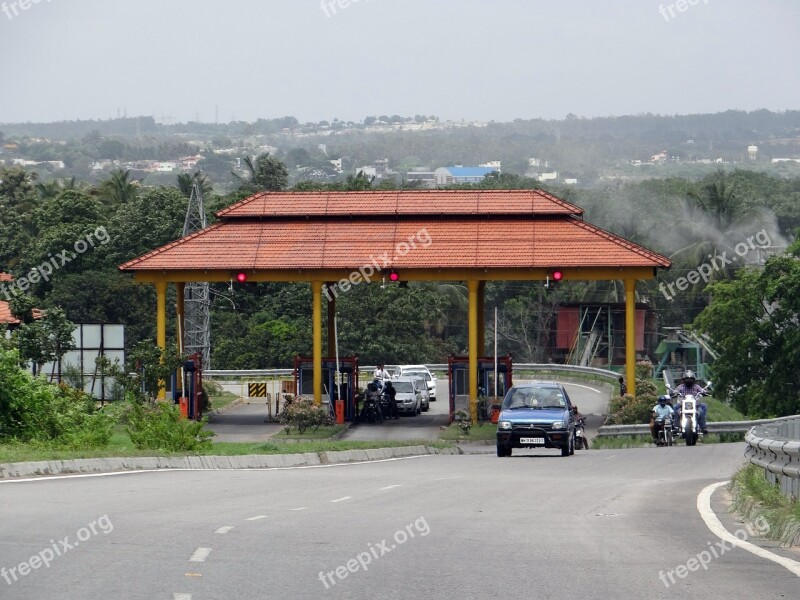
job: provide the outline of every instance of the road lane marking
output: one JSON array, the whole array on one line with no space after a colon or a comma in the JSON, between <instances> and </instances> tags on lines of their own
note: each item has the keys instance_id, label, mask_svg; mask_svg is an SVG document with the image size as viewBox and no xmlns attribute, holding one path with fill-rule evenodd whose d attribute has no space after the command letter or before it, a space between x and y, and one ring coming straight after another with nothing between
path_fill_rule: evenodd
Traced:
<instances>
[{"instance_id":1,"label":"road lane marking","mask_svg":"<svg viewBox=\"0 0 800 600\"><path fill-rule=\"evenodd\" d=\"M604 392L601 392L601 391L591 387L584 385L564 382L563 385L566 386L573 386L583 388L594 392L600 394Z\"/></svg>"},{"instance_id":2,"label":"road lane marking","mask_svg":"<svg viewBox=\"0 0 800 600\"><path fill-rule=\"evenodd\" d=\"M781 565L800 578L800 562L795 561L775 554L765 549L740 539L728 531L719 520L711 507L711 497L716 489L731 482L729 481L724 481L707 486L699 493L697 499L697 509L709 529L717 536L733 546L737 546L751 553Z\"/></svg>"},{"instance_id":3,"label":"road lane marking","mask_svg":"<svg viewBox=\"0 0 800 600\"><path fill-rule=\"evenodd\" d=\"M348 500L352 498L351 496L347 496L332 500L328 501L331 503L336 503Z\"/></svg>"},{"instance_id":4,"label":"road lane marking","mask_svg":"<svg viewBox=\"0 0 800 600\"><path fill-rule=\"evenodd\" d=\"M223 526L216 530L215 533L220 534L226 534L231 531L235 527L233 526Z\"/></svg>"},{"instance_id":5,"label":"road lane marking","mask_svg":"<svg viewBox=\"0 0 800 600\"><path fill-rule=\"evenodd\" d=\"M396 485L391 485L380 488L379 487L379 491L382 491L391 489L399 487L402 487L401 484L394 484Z\"/></svg>"},{"instance_id":6,"label":"road lane marking","mask_svg":"<svg viewBox=\"0 0 800 600\"><path fill-rule=\"evenodd\" d=\"M201 548L196 549L195 551L189 559L190 562L205 562L206 559L210 554L212 550L211 548Z\"/></svg>"},{"instance_id":7,"label":"road lane marking","mask_svg":"<svg viewBox=\"0 0 800 600\"><path fill-rule=\"evenodd\" d=\"M263 519L267 518L267 515L258 515L245 519L248 521L254 521Z\"/></svg>"},{"instance_id":8,"label":"road lane marking","mask_svg":"<svg viewBox=\"0 0 800 600\"><path fill-rule=\"evenodd\" d=\"M192 596L191 594L181 593L173 593L172 598L173 596L173 600L192 600Z\"/></svg>"},{"instance_id":9,"label":"road lane marking","mask_svg":"<svg viewBox=\"0 0 800 600\"><path fill-rule=\"evenodd\" d=\"M298 511L307 510L307 507L296 507L298 508L293 508L289 510L291 511Z\"/></svg>"}]
</instances>

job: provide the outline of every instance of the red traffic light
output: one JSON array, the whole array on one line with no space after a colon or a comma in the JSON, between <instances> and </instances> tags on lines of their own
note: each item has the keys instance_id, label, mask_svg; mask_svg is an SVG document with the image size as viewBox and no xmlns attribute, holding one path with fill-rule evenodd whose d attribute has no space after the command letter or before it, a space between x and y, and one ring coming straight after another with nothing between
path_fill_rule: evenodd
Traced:
<instances>
[{"instance_id":1,"label":"red traffic light","mask_svg":"<svg viewBox=\"0 0 800 600\"><path fill-rule=\"evenodd\" d=\"M245 283L247 280L247 274L244 272L238 272L236 276L236 280L240 283Z\"/></svg>"},{"instance_id":2,"label":"red traffic light","mask_svg":"<svg viewBox=\"0 0 800 600\"><path fill-rule=\"evenodd\" d=\"M389 276L389 280L393 282L398 281L400 278L399 273L395 270L394 269L390 271Z\"/></svg>"},{"instance_id":3,"label":"red traffic light","mask_svg":"<svg viewBox=\"0 0 800 600\"><path fill-rule=\"evenodd\" d=\"M563 279L563 272L559 270L557 270L552 273L552 279L557 282Z\"/></svg>"}]
</instances>

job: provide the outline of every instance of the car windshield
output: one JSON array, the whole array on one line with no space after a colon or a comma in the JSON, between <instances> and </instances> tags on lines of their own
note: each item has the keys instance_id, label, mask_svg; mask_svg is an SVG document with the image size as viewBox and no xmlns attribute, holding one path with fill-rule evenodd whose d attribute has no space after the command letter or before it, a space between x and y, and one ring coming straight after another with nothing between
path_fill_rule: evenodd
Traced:
<instances>
[{"instance_id":1,"label":"car windshield","mask_svg":"<svg viewBox=\"0 0 800 600\"><path fill-rule=\"evenodd\" d=\"M413 393L412 383L409 381L398 381L393 384L398 394L399 393Z\"/></svg>"},{"instance_id":2,"label":"car windshield","mask_svg":"<svg viewBox=\"0 0 800 600\"><path fill-rule=\"evenodd\" d=\"M406 373L406 374L411 377L426 380L426 381L431 379L430 375L426 372L422 371L410 371Z\"/></svg>"},{"instance_id":3,"label":"car windshield","mask_svg":"<svg viewBox=\"0 0 800 600\"><path fill-rule=\"evenodd\" d=\"M519 409L523 408L532 409L565 408L566 404L564 397L559 388L548 386L525 386L523 387L512 387L506 395L502 404L502 409Z\"/></svg>"}]
</instances>

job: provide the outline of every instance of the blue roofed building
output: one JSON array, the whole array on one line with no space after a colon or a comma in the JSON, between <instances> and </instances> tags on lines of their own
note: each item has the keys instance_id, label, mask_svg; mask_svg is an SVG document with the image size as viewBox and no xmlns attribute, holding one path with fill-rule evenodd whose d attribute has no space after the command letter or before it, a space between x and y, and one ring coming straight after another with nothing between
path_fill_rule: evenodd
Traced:
<instances>
[{"instance_id":1,"label":"blue roofed building","mask_svg":"<svg viewBox=\"0 0 800 600\"><path fill-rule=\"evenodd\" d=\"M487 174L500 171L499 164L490 164L492 165L466 167L462 166L440 167L435 170L436 185L447 185L469 183L480 183Z\"/></svg>"}]
</instances>

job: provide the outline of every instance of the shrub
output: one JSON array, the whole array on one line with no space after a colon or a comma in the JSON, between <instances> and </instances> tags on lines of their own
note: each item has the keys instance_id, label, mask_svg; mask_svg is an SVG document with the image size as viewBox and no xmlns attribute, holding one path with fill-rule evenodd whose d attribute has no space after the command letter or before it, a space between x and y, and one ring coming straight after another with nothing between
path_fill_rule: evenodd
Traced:
<instances>
[{"instance_id":1,"label":"shrub","mask_svg":"<svg viewBox=\"0 0 800 600\"><path fill-rule=\"evenodd\" d=\"M130 397L122 418L127 422L126 430L136 448L172 452L188 451L201 452L210 449L213 432L205 430L206 420L194 421L182 418L178 406L169 402L142 403Z\"/></svg>"},{"instance_id":2,"label":"shrub","mask_svg":"<svg viewBox=\"0 0 800 600\"><path fill-rule=\"evenodd\" d=\"M312 399L297 397L290 402L286 403L284 409L280 414L278 418L279 422L283 424L287 433L294 427L302 434L307 428L312 427L312 431L316 431L322 426L330 426L334 424L335 420L330 414L328 409L322 405L316 405Z\"/></svg>"},{"instance_id":3,"label":"shrub","mask_svg":"<svg viewBox=\"0 0 800 600\"><path fill-rule=\"evenodd\" d=\"M657 396L649 394L640 394L635 397L627 393L624 397L617 397L613 398L610 404L609 412L605 424L610 425L633 424L648 423L653 406L657 403ZM639 384L637 381L637 392L639 389Z\"/></svg>"},{"instance_id":4,"label":"shrub","mask_svg":"<svg viewBox=\"0 0 800 600\"><path fill-rule=\"evenodd\" d=\"M27 442L40 442L47 445L77 449L102 447L108 445L113 429L113 418L97 408L94 399L83 392L64 385L52 385L42 378L35 377L18 367L19 356L16 350L0 350L0 437Z\"/></svg>"}]
</instances>

